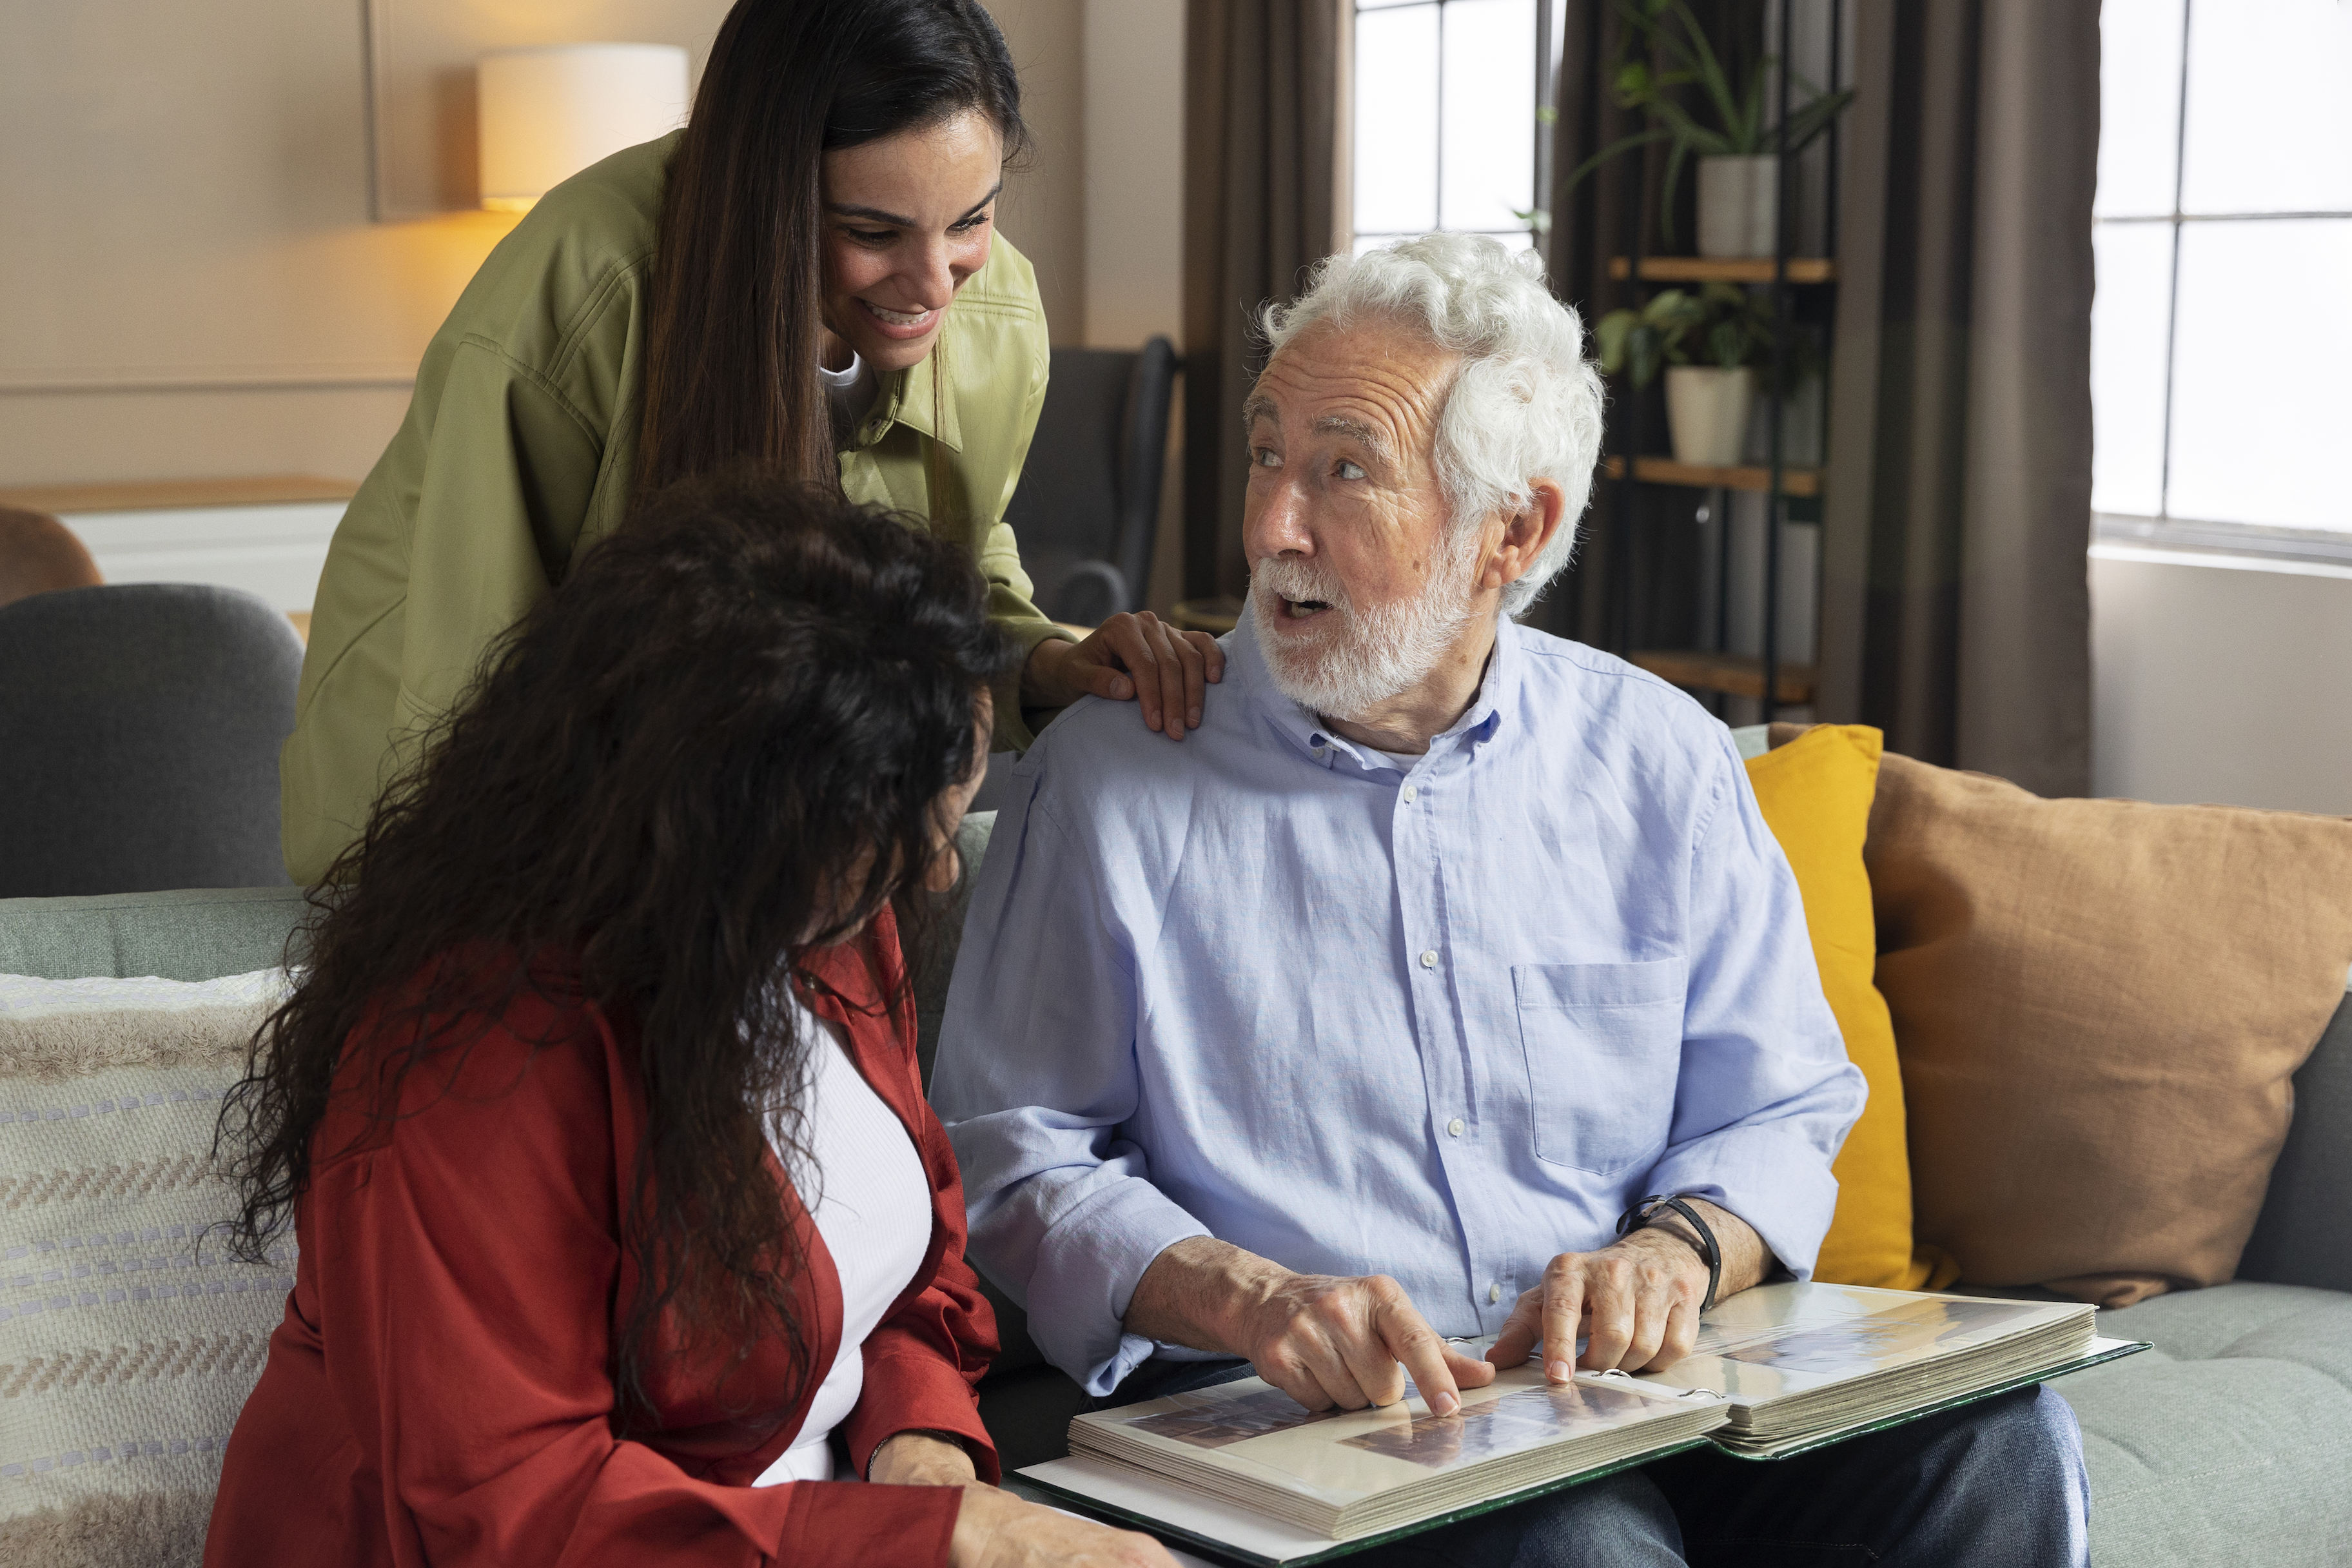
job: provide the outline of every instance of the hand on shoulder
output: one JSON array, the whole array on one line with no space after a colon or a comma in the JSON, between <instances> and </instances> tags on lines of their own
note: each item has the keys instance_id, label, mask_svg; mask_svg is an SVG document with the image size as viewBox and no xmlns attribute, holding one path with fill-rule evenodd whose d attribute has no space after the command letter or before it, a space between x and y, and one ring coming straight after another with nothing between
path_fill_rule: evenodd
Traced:
<instances>
[{"instance_id":1,"label":"hand on shoulder","mask_svg":"<svg viewBox=\"0 0 2352 1568\"><path fill-rule=\"evenodd\" d=\"M1212 637L1200 631L1181 631L1149 612L1116 614L1079 643L1049 638L1034 647L1022 675L1022 695L1025 704L1061 708L1087 694L1115 700L1139 700L1146 726L1178 741L1202 722L1204 686L1221 681L1225 656Z\"/></svg>"}]
</instances>

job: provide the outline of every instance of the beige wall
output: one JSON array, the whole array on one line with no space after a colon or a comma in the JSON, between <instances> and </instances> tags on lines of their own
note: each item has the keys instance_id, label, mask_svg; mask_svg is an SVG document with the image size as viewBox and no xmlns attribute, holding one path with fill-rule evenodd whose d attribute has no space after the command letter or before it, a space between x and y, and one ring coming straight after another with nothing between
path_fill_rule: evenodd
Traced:
<instances>
[{"instance_id":1,"label":"beige wall","mask_svg":"<svg viewBox=\"0 0 2352 1568\"><path fill-rule=\"evenodd\" d=\"M1085 0L1084 43L1085 343L1097 348L1134 348L1156 333L1181 341L1183 0ZM1165 616L1181 590L1181 420L1173 418L1160 508L1161 521L1147 595L1149 606Z\"/></svg>"},{"instance_id":2,"label":"beige wall","mask_svg":"<svg viewBox=\"0 0 2352 1568\"><path fill-rule=\"evenodd\" d=\"M398 419L415 358L450 300L509 222L476 215L382 226L369 223L358 6L272 0L194 6L160 0L112 0L105 5L10 5L0 26L0 210L10 214L0 277L0 482L202 476L311 468L353 477L364 471Z\"/></svg>"},{"instance_id":3,"label":"beige wall","mask_svg":"<svg viewBox=\"0 0 2352 1568\"><path fill-rule=\"evenodd\" d=\"M2094 790L2096 795L2179 804L2206 802L2352 816L2352 571L2321 566L2271 570L2243 560L2136 549L2101 542L2090 560L2094 658Z\"/></svg>"},{"instance_id":4,"label":"beige wall","mask_svg":"<svg viewBox=\"0 0 2352 1568\"><path fill-rule=\"evenodd\" d=\"M1085 0L1085 342L1093 347L1132 348L1157 333L1181 342L1184 15L1183 0Z\"/></svg>"},{"instance_id":5,"label":"beige wall","mask_svg":"<svg viewBox=\"0 0 2352 1568\"><path fill-rule=\"evenodd\" d=\"M307 471L362 477L400 420L415 360L466 280L513 220L470 212L380 224L372 222L361 0L106 0L105 5L16 2L0 10L0 485ZM994 9L1023 68L1038 154L1008 192L1003 228L1035 261L1057 342L1085 335L1084 0L998 0ZM722 0L394 0L443 26L478 26L484 48L530 37L578 37L580 14L610 15L615 33L631 30L627 17L657 12L665 34L724 13Z\"/></svg>"},{"instance_id":6,"label":"beige wall","mask_svg":"<svg viewBox=\"0 0 2352 1568\"><path fill-rule=\"evenodd\" d=\"M1000 227L1034 264L1054 342L1061 345L1085 342L1087 228L1084 0L988 0L989 9L1000 24L1023 80L1024 115L1034 142L1026 164L1010 175L999 215Z\"/></svg>"}]
</instances>

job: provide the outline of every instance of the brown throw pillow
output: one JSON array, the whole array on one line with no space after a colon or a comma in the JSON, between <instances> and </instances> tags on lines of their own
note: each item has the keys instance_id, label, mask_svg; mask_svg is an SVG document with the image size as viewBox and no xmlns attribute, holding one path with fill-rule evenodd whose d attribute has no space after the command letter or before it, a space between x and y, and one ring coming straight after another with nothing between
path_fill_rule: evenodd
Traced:
<instances>
[{"instance_id":1,"label":"brown throw pillow","mask_svg":"<svg viewBox=\"0 0 2352 1568\"><path fill-rule=\"evenodd\" d=\"M2352 951L2352 820L2221 806L2168 806L2117 800L2042 799L2007 782L1886 754L1879 774L1864 850L1878 926L1876 984L1892 1009L1907 1106L1916 1236L1954 1254L1968 1282L1990 1286L2042 1285L2069 1297L2117 1307L2173 1288L2229 1280L2254 1223L2293 1110L2290 1081L2343 999Z\"/></svg>"}]
</instances>

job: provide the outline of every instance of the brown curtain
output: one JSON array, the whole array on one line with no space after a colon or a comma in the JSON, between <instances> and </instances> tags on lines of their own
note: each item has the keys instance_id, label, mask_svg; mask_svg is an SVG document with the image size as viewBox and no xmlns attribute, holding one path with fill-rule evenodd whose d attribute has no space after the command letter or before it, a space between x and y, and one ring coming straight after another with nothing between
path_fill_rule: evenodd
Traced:
<instances>
[{"instance_id":1,"label":"brown curtain","mask_svg":"<svg viewBox=\"0 0 2352 1568\"><path fill-rule=\"evenodd\" d=\"M1188 598L1244 592L1247 575L1241 534L1245 468L1239 412L1258 363L1249 320L1260 303L1293 297L1304 268L1333 249L1342 0L1188 0L1184 200L1185 492L1184 588Z\"/></svg>"},{"instance_id":2,"label":"brown curtain","mask_svg":"<svg viewBox=\"0 0 2352 1568\"><path fill-rule=\"evenodd\" d=\"M2097 0L1888 0L1857 6L1854 85L1837 254L1840 276L1824 528L1819 717L1879 726L1892 749L1926 761L1998 774L2047 796L2088 793L2091 700L2087 578L2091 441L2088 361L2093 277L2091 216L2098 133L2099 40Z\"/></svg>"}]
</instances>

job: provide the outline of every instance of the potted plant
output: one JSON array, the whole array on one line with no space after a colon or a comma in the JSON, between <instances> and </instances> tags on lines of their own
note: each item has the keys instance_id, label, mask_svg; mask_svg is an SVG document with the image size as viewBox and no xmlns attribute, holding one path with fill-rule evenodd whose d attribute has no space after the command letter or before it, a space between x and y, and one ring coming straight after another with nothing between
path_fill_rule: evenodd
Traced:
<instances>
[{"instance_id":1,"label":"potted plant","mask_svg":"<svg viewBox=\"0 0 2352 1568\"><path fill-rule=\"evenodd\" d=\"M1601 367L1608 374L1629 374L1635 388L1646 387L1664 369L1671 444L1675 461L1693 466L1727 467L1739 463L1757 395L1757 367L1771 359L1775 334L1774 320L1763 300L1738 286L1711 282L1694 294L1678 289L1663 289L1638 310L1623 308L1602 316L1596 328ZM1789 342L1790 382L1792 386L1811 374L1810 340L1799 332Z\"/></svg>"},{"instance_id":2,"label":"potted plant","mask_svg":"<svg viewBox=\"0 0 2352 1568\"><path fill-rule=\"evenodd\" d=\"M1760 57L1738 91L1686 0L1616 0L1624 26L1611 80L1620 106L1643 112L1653 128L1622 139L1587 160L1570 177L1570 187L1605 161L1633 149L1663 141L1671 144L1663 184L1660 226L1666 244L1673 246L1675 197L1684 163L1696 154L1698 254L1707 257L1750 257L1772 254L1777 241L1777 164L1782 152L1800 153L1822 134L1853 99L1851 89L1826 94L1800 77L1790 77L1808 101L1792 109L1784 126L1765 124L1767 85L1779 63L1777 56ZM1682 104L1676 90L1696 85L1714 123L1703 123Z\"/></svg>"}]
</instances>

